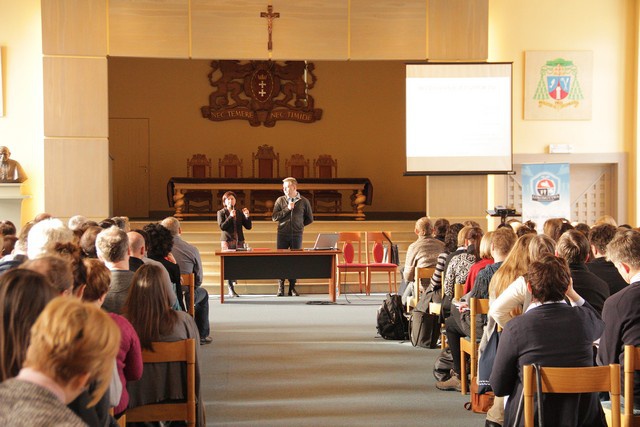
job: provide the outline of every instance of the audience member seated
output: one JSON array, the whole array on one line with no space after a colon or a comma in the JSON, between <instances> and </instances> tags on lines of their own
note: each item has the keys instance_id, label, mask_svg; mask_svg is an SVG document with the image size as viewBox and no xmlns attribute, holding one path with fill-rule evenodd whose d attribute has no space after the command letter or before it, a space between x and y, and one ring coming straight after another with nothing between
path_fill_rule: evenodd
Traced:
<instances>
[{"instance_id":1,"label":"audience member seated","mask_svg":"<svg viewBox=\"0 0 640 427\"><path fill-rule=\"evenodd\" d=\"M440 218L435 221L434 226L434 237L444 243L445 242L445 238L449 229L450 225L449 221L444 218Z\"/></svg>"},{"instance_id":2,"label":"audience member seated","mask_svg":"<svg viewBox=\"0 0 640 427\"><path fill-rule=\"evenodd\" d=\"M414 232L417 236L417 240L410 244L407 250L404 268L402 270L402 274L403 280L407 285L402 295L402 301L406 304L407 299L413 295L413 286L415 271L415 267L435 267L437 262L438 255L444 250L444 244L440 241L433 237L433 225L428 217L422 217L415 223ZM424 291L426 283L420 283L420 292Z\"/></svg>"},{"instance_id":3,"label":"audience member seated","mask_svg":"<svg viewBox=\"0 0 640 427\"><path fill-rule=\"evenodd\" d=\"M5 381L0 385L0 425L12 425L19 419L32 426L51 426L55 425L76 426L85 426L84 422L65 406L82 393L91 381L95 381L97 385L92 394L91 406L99 401L108 387L120 341L120 332L108 315L93 305L85 304L74 298L56 298L47 305L36 321L31 330L30 343L24 364L16 378Z\"/></svg>"},{"instance_id":4,"label":"audience member seated","mask_svg":"<svg viewBox=\"0 0 640 427\"><path fill-rule=\"evenodd\" d=\"M489 231L483 235L480 244L479 253L480 259L472 265L467 276L463 290L463 294L469 293L473 287L476 278L479 272L484 269L488 265L493 264L494 260L491 256L491 242L493 234L493 231Z\"/></svg>"},{"instance_id":5,"label":"audience member seated","mask_svg":"<svg viewBox=\"0 0 640 427\"><path fill-rule=\"evenodd\" d=\"M608 284L611 296L616 293L628 285L626 281L621 276L613 262L607 259L607 255L606 246L614 237L617 231L615 226L608 224L600 224L590 229L590 241L591 251L593 258L586 264L589 271L597 276Z\"/></svg>"},{"instance_id":6,"label":"audience member seated","mask_svg":"<svg viewBox=\"0 0 640 427\"><path fill-rule=\"evenodd\" d=\"M157 286L162 276L162 268L154 265L143 265L135 274L131 288L127 299L125 316L131 323L138 334L142 348L146 350L153 350L152 342L171 342L189 338L200 339L195 321L185 312L173 310L168 304L167 289L163 286ZM185 399L186 380L184 371L178 362L166 364L149 364L144 366L142 378L138 381L127 383L129 395L129 407L161 402L172 399ZM205 426L204 409L200 391L199 356L199 347L196 346L196 376L197 426Z\"/></svg>"},{"instance_id":7,"label":"audience member seated","mask_svg":"<svg viewBox=\"0 0 640 427\"><path fill-rule=\"evenodd\" d=\"M590 246L587 237L582 233L576 230L569 230L563 234L557 242L556 247L557 256L565 259L569 265L574 289L600 313L601 313L604 302L609 296L609 288L608 284L594 274L589 271L586 265L589 256Z\"/></svg>"},{"instance_id":8,"label":"audience member seated","mask_svg":"<svg viewBox=\"0 0 640 427\"><path fill-rule=\"evenodd\" d=\"M442 277L445 271L446 263L450 255L460 249L458 243L458 236L460 231L463 227L462 223L454 223L449 227L445 238L443 252L438 255L435 269L430 282L430 286L437 291L441 289L442 283Z\"/></svg>"},{"instance_id":9,"label":"audience member seated","mask_svg":"<svg viewBox=\"0 0 640 427\"><path fill-rule=\"evenodd\" d=\"M31 228L34 224L34 222L27 222L22 228L11 254L4 256L0 261L0 275L9 270L17 267L28 260L27 253L27 244L28 234Z\"/></svg>"},{"instance_id":10,"label":"audience member seated","mask_svg":"<svg viewBox=\"0 0 640 427\"><path fill-rule=\"evenodd\" d=\"M468 302L470 298L487 299L489 295L489 284L493 275L502 265L509 252L514 245L515 235L510 227L505 227L494 231L491 246L491 256L494 262L479 273L471 292L463 297L458 307L452 307L451 314L445 321L446 334L453 359L453 370L451 378L436 383L436 387L441 390L452 390L461 391L461 381L466 381L466 378L460 378L461 367L460 352L460 338L470 336L471 326L470 312ZM476 322L476 335L481 338L486 320L486 315L478 315Z\"/></svg>"},{"instance_id":11,"label":"audience member seated","mask_svg":"<svg viewBox=\"0 0 640 427\"><path fill-rule=\"evenodd\" d=\"M117 370L119 378L123 388L119 403L115 406L114 411L115 417L119 418L128 406L129 398L126 388L127 381L136 381L141 378L143 367L140 342L136 332L128 320L123 316L113 313L108 313L120 329L121 336L121 340L117 357ZM104 301L108 291L111 278L111 274L107 267L100 261L96 259L86 259L84 262L87 272L86 288L83 295L83 301L95 304L97 307L101 307Z\"/></svg>"},{"instance_id":12,"label":"audience member seated","mask_svg":"<svg viewBox=\"0 0 640 427\"><path fill-rule=\"evenodd\" d=\"M544 222L543 229L543 233L551 238L557 242L562 234L567 231L574 228L569 221L563 218L551 218Z\"/></svg>"},{"instance_id":13,"label":"audience member seated","mask_svg":"<svg viewBox=\"0 0 640 427\"><path fill-rule=\"evenodd\" d=\"M61 296L72 296L74 279L72 268L68 260L56 255L46 255L26 262L20 267L22 268L37 272L45 276L48 280L56 292Z\"/></svg>"},{"instance_id":14,"label":"audience member seated","mask_svg":"<svg viewBox=\"0 0 640 427\"><path fill-rule=\"evenodd\" d=\"M117 217L112 217L111 219L115 224L116 226L127 233L131 231L129 218L126 216L115 216Z\"/></svg>"},{"instance_id":15,"label":"audience member seated","mask_svg":"<svg viewBox=\"0 0 640 427\"><path fill-rule=\"evenodd\" d=\"M536 363L543 367L584 367L593 366L593 343L602 333L604 324L595 309L576 292L571 285L571 276L565 260L548 254L530 265L527 275L527 283L534 300L524 315L514 318L507 324L502 332L490 380L495 396L509 396L505 410L504 425L513 426L522 391L522 366ZM552 420L553 425L590 426L607 426L597 393L569 394L556 394L548 393L543 395L542 405L546 420ZM571 307L564 301L565 295L571 302Z\"/></svg>"},{"instance_id":16,"label":"audience member seated","mask_svg":"<svg viewBox=\"0 0 640 427\"><path fill-rule=\"evenodd\" d=\"M83 233L80 239L79 244L83 253L83 257L88 258L98 258L96 245L95 244L97 235L104 229L96 225L95 226L91 225Z\"/></svg>"},{"instance_id":17,"label":"audience member seated","mask_svg":"<svg viewBox=\"0 0 640 427\"><path fill-rule=\"evenodd\" d=\"M194 303L195 319L201 339L201 344L207 344L211 342L209 320L209 296L207 291L202 287L203 275L203 270L201 258L199 250L194 246L182 239L182 230L180 226L180 222L174 217L167 217L160 224L169 230L173 238L173 248L171 252L175 259L180 269L180 274L194 274ZM190 296L188 287L183 286L184 298L188 303Z\"/></svg>"},{"instance_id":18,"label":"audience member seated","mask_svg":"<svg viewBox=\"0 0 640 427\"><path fill-rule=\"evenodd\" d=\"M70 218L67 223L67 227L72 231L78 240L82 237L82 235L86 229L87 218L81 215L75 215Z\"/></svg>"},{"instance_id":19,"label":"audience member seated","mask_svg":"<svg viewBox=\"0 0 640 427\"><path fill-rule=\"evenodd\" d=\"M187 311L184 303L181 282L180 270L179 266L175 263L175 259L169 261L170 254L173 247L173 238L168 230L160 224L147 224L143 229L147 234L149 239L147 249L147 256L151 259L160 263L165 268L169 275L172 285L173 291L177 298L181 311Z\"/></svg>"},{"instance_id":20,"label":"audience member seated","mask_svg":"<svg viewBox=\"0 0 640 427\"><path fill-rule=\"evenodd\" d=\"M73 243L75 238L73 232L60 220L56 218L48 218L38 222L33 225L28 234L28 241L27 254L29 259L34 259L49 252L50 253L54 251L57 244Z\"/></svg>"},{"instance_id":21,"label":"audience member seated","mask_svg":"<svg viewBox=\"0 0 640 427\"><path fill-rule=\"evenodd\" d=\"M613 225L614 227L618 227L618 225L615 219L610 215L604 215L599 218L596 221L594 225L607 224Z\"/></svg>"},{"instance_id":22,"label":"audience member seated","mask_svg":"<svg viewBox=\"0 0 640 427\"><path fill-rule=\"evenodd\" d=\"M1 220L0 223L0 235L3 236L14 236L17 234L17 230L15 225L12 221L8 220Z\"/></svg>"},{"instance_id":23,"label":"audience member seated","mask_svg":"<svg viewBox=\"0 0 640 427\"><path fill-rule=\"evenodd\" d=\"M454 285L459 284L464 284L471 266L479 259L479 248L483 233L481 228L473 226L465 226L460 232L458 236L458 242L462 244L450 259L446 267L443 285L445 298L442 305L446 318L450 308L451 300L453 299Z\"/></svg>"},{"instance_id":24,"label":"audience member seated","mask_svg":"<svg viewBox=\"0 0 640 427\"><path fill-rule=\"evenodd\" d=\"M604 365L615 363L624 364L624 345L640 346L640 232L633 230L619 231L606 248L608 257L614 264L623 278L629 285L606 300L601 314L606 327L600 339L598 354L598 363ZM634 412L640 410L640 376L636 371L634 385Z\"/></svg>"},{"instance_id":25,"label":"audience member seated","mask_svg":"<svg viewBox=\"0 0 640 427\"><path fill-rule=\"evenodd\" d=\"M148 235L144 230L137 229L127 233L130 247L130 258L129 269L133 272L137 271L143 264L150 264L162 267L162 284L166 287L170 305L173 309L180 310L180 305L178 302L176 294L168 272L161 263L147 257Z\"/></svg>"},{"instance_id":26,"label":"audience member seated","mask_svg":"<svg viewBox=\"0 0 640 427\"><path fill-rule=\"evenodd\" d=\"M98 257L111 272L111 280L109 289L102 307L106 311L111 313L122 314L124 305L126 300L134 273L129 270L129 246L127 234L116 226L112 226L99 233L96 239L96 245Z\"/></svg>"},{"instance_id":27,"label":"audience member seated","mask_svg":"<svg viewBox=\"0 0 640 427\"><path fill-rule=\"evenodd\" d=\"M0 276L0 383L17 375L24 361L30 337L29 332L36 319L48 302L54 298L57 294L47 279L39 273L23 269L15 269Z\"/></svg>"}]
</instances>

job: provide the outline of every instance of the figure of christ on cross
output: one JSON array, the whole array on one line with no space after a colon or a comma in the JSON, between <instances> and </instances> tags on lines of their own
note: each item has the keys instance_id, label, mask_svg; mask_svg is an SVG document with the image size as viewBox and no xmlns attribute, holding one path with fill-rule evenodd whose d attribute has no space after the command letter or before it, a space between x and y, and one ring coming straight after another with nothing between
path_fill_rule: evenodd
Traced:
<instances>
[{"instance_id":1,"label":"figure of christ on cross","mask_svg":"<svg viewBox=\"0 0 640 427\"><path fill-rule=\"evenodd\" d=\"M261 12L260 17L267 18L268 30L268 51L272 51L272 38L273 24L273 20L280 17L280 13L273 13L273 6L269 3L267 12Z\"/></svg>"}]
</instances>

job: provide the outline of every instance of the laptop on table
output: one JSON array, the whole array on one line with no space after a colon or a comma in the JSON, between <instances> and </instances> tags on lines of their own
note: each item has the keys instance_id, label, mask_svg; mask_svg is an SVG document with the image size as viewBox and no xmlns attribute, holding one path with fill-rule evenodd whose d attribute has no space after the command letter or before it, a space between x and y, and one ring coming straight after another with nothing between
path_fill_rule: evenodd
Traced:
<instances>
[{"instance_id":1,"label":"laptop on table","mask_svg":"<svg viewBox=\"0 0 640 427\"><path fill-rule=\"evenodd\" d=\"M304 249L310 251L319 250L333 250L337 249L337 244L339 233L319 233L317 237L313 248L306 248Z\"/></svg>"}]
</instances>

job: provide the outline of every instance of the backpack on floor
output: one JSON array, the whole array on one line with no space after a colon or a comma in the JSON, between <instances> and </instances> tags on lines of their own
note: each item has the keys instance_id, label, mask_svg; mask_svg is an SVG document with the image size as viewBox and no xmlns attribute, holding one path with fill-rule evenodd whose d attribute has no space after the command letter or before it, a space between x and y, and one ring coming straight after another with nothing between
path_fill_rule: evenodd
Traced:
<instances>
[{"instance_id":1,"label":"backpack on floor","mask_svg":"<svg viewBox=\"0 0 640 427\"><path fill-rule=\"evenodd\" d=\"M417 305L412 312L409 321L409 333L413 347L431 348L431 349L439 347L437 343L440 336L440 320L438 315L429 314L429 304L433 299L433 291L429 291L423 293Z\"/></svg>"},{"instance_id":2,"label":"backpack on floor","mask_svg":"<svg viewBox=\"0 0 640 427\"><path fill-rule=\"evenodd\" d=\"M400 295L394 294L387 294L386 298L383 303L377 311L377 328L379 335L388 340L404 340L408 339L408 321L404 313L404 306Z\"/></svg>"}]
</instances>

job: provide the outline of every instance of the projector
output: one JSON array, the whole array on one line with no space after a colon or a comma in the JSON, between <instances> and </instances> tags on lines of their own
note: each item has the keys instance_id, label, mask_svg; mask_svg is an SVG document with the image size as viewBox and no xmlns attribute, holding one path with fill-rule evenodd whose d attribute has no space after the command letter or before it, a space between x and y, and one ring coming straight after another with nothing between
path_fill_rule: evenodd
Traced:
<instances>
[{"instance_id":1,"label":"projector","mask_svg":"<svg viewBox=\"0 0 640 427\"><path fill-rule=\"evenodd\" d=\"M488 215L504 217L511 216L516 216L516 212L515 208L509 208L502 206L497 206L492 210L487 210Z\"/></svg>"}]
</instances>

